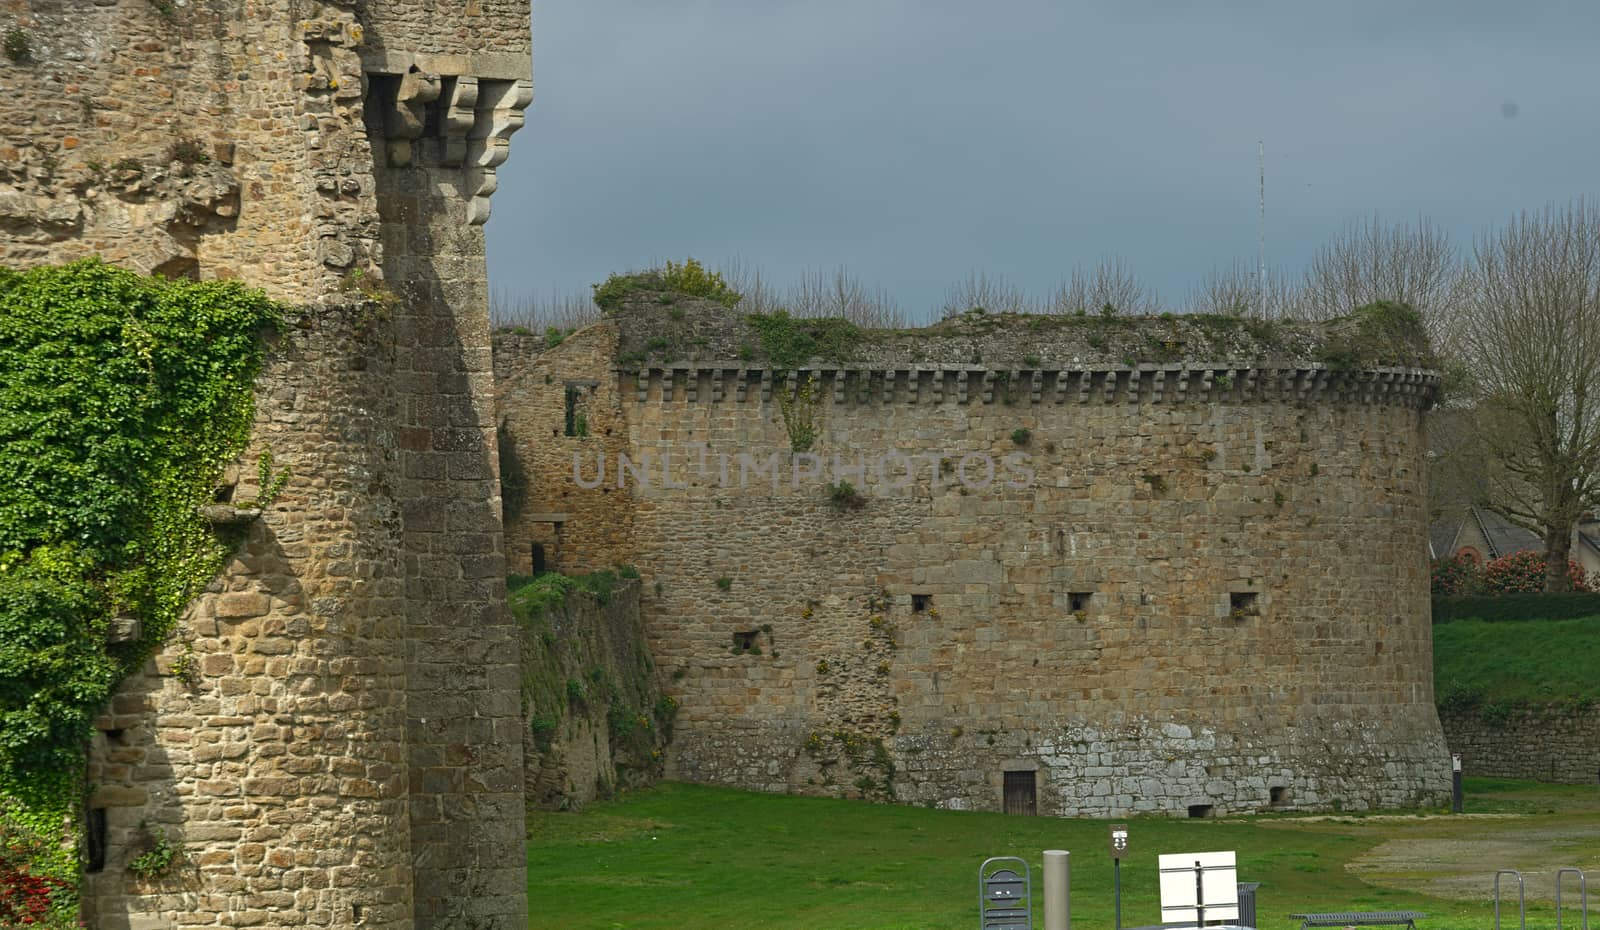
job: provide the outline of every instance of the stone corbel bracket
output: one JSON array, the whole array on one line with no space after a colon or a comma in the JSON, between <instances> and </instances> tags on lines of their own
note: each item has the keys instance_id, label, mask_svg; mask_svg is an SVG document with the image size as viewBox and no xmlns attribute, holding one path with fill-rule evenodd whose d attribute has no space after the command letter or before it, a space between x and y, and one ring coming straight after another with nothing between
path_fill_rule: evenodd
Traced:
<instances>
[{"instance_id":1,"label":"stone corbel bracket","mask_svg":"<svg viewBox=\"0 0 1600 930\"><path fill-rule=\"evenodd\" d=\"M371 76L399 82L392 101L383 101L384 154L390 167L408 167L416 164L418 147L412 143L426 135L436 136L439 166L463 170L468 199L467 222L475 226L485 223L490 215L489 199L497 188L496 167L509 157L509 137L524 124L524 111L534 96L527 58L513 55L479 54L462 56L422 54L378 49L363 50L363 65Z\"/></svg>"},{"instance_id":2,"label":"stone corbel bracket","mask_svg":"<svg viewBox=\"0 0 1600 930\"><path fill-rule=\"evenodd\" d=\"M1389 367L1350 371L1330 369L1321 363L1214 363L1148 364L1094 367L989 368L972 365L834 366L789 370L785 379L775 383L772 371L730 359L722 361L647 362L616 366L622 390L632 387L638 402L701 402L700 383L711 385L710 402L769 401L773 392L794 394L799 378L815 380L820 397L831 397L835 404L940 404L951 402L961 405L1075 403L1175 404L1184 402L1304 404L1314 402L1404 406L1426 410L1438 396L1442 378L1434 371Z\"/></svg>"},{"instance_id":3,"label":"stone corbel bracket","mask_svg":"<svg viewBox=\"0 0 1600 930\"><path fill-rule=\"evenodd\" d=\"M383 123L386 140L386 157L390 167L406 167L412 162L412 142L423 135L426 123L426 106L439 98L441 81L437 75L419 71L409 71L401 77L393 104L385 107L383 114Z\"/></svg>"},{"instance_id":4,"label":"stone corbel bracket","mask_svg":"<svg viewBox=\"0 0 1600 930\"><path fill-rule=\"evenodd\" d=\"M468 134L465 158L472 197L468 205L468 223L474 225L486 223L490 214L490 197L497 188L496 167L508 158L510 150L509 137L524 125L524 112L533 97L532 81L527 80L511 81L480 81L473 125Z\"/></svg>"}]
</instances>

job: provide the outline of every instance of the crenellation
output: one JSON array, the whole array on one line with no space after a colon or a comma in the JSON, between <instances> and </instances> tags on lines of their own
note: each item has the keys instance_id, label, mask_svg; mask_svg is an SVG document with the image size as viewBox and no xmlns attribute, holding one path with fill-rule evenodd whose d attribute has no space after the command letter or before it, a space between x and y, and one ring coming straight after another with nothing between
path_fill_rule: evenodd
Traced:
<instances>
[{"instance_id":1,"label":"crenellation","mask_svg":"<svg viewBox=\"0 0 1600 930\"><path fill-rule=\"evenodd\" d=\"M1046 368L1027 370L985 368L978 366L861 367L848 365L760 372L762 391L757 399L744 390L756 373L734 361L714 361L640 366L613 365L613 376L631 381L640 400L656 397L660 402L702 402L701 383L709 385L710 403L771 402L773 374L783 377L781 389L793 394L802 381L817 382L834 405L938 405L944 403L944 384L954 377L956 403L1015 406L1061 403L1076 388L1077 403L1181 403L1191 398L1190 385L1198 384L1199 400L1219 399L1266 403L1315 402L1326 394L1331 401L1427 408L1441 384L1439 374L1415 369L1379 368L1362 372L1331 370L1317 363L1306 368L1240 366L1218 363L1080 369ZM729 394L724 382L731 371L739 389ZM925 379L931 390L921 390Z\"/></svg>"}]
</instances>

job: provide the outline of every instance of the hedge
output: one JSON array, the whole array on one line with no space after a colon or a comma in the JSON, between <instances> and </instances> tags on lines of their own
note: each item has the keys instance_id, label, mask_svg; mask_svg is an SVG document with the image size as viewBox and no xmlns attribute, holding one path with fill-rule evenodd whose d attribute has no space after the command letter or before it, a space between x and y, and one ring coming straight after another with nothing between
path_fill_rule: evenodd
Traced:
<instances>
[{"instance_id":1,"label":"hedge","mask_svg":"<svg viewBox=\"0 0 1600 930\"><path fill-rule=\"evenodd\" d=\"M1468 619L1476 619L1490 622L1511 621L1575 619L1600 615L1600 593L1541 594L1512 594L1450 598L1436 598L1433 602L1433 624L1439 624Z\"/></svg>"}]
</instances>

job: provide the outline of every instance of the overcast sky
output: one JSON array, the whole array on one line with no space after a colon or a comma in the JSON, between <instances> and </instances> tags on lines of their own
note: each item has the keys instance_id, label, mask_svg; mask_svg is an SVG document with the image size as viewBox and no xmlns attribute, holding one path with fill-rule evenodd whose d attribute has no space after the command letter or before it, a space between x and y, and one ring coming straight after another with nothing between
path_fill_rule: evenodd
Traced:
<instances>
[{"instance_id":1,"label":"overcast sky","mask_svg":"<svg viewBox=\"0 0 1600 930\"><path fill-rule=\"evenodd\" d=\"M1516 211L1600 190L1600 3L1210 2L987 0L533 0L535 98L501 175L488 230L491 286L512 295L585 291L608 273L691 255L708 263L739 256L782 286L809 268L846 267L920 317L970 270L984 270L1043 296L1075 265L1118 254L1168 301L1179 304L1211 268L1240 260L1254 267L1257 244L1257 139L1266 143L1267 264L1297 273L1324 240L1364 214L1404 221L1426 214L1463 244Z\"/></svg>"}]
</instances>

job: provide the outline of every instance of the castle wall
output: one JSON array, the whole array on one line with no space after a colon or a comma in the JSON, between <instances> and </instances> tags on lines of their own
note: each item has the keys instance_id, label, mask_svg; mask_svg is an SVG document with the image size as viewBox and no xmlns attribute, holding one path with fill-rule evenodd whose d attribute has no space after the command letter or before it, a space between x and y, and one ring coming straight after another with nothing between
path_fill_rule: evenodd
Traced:
<instances>
[{"instance_id":1,"label":"castle wall","mask_svg":"<svg viewBox=\"0 0 1600 930\"><path fill-rule=\"evenodd\" d=\"M218 579L193 604L173 638L112 700L91 743L88 808L106 812L108 863L84 878L84 912L92 927L154 929L179 925L526 927L521 744L515 628L505 610L482 235L498 166L529 99L527 3L493 0L447 10L432 2L339 3L309 0L168 4L137 0L68 5L35 0L0 8L0 24L27 34L31 60L0 63L8 116L0 143L0 261L13 268L93 256L144 272L241 280L290 305L290 324L257 383L257 424L230 491L235 501L256 497L255 457L264 450L293 476ZM175 872L139 883L125 869L159 830L179 849Z\"/></svg>"},{"instance_id":2,"label":"castle wall","mask_svg":"<svg viewBox=\"0 0 1600 930\"><path fill-rule=\"evenodd\" d=\"M92 4L16 3L4 21L28 38L30 61L0 63L0 84L9 115L0 157L0 261L15 267L94 256L141 272L242 279L284 300L303 303L331 291L341 273L368 260L374 219L365 135L348 132L350 117L360 126L361 68L353 50L361 34L353 16L336 6L289 2L169 5L125 0ZM175 150L183 142L195 143L186 154Z\"/></svg>"},{"instance_id":3,"label":"castle wall","mask_svg":"<svg viewBox=\"0 0 1600 930\"><path fill-rule=\"evenodd\" d=\"M582 453L584 479L595 478L595 440L538 434L554 469L530 479L547 494L630 509L631 562L642 572L645 623L666 690L681 703L668 776L766 790L861 795L964 809L1000 809L1005 771L1034 771L1040 812L1068 815L1397 807L1442 801L1449 764L1432 699L1420 403L1409 376L1344 377L1317 365L1267 369L1187 363L1050 370L1060 365L923 363L806 365L821 380L815 413L820 474L795 480L780 393L797 389L757 363L615 363L608 381L631 462L650 461L648 484L608 463L607 492L574 488L569 457ZM528 359L503 346L501 371L549 370L501 398L510 422L551 423L558 414L565 351L587 368L604 322ZM838 455L860 496L859 510L830 494ZM905 488L900 459L880 479L875 462L885 454L917 457L915 477ZM752 473L740 484L741 454L757 467L777 455L778 483ZM976 456L965 488L959 464L970 453L997 463L992 484ZM1025 482L1004 460L1020 452L1037 477ZM694 344L718 341L694 329Z\"/></svg>"},{"instance_id":4,"label":"castle wall","mask_svg":"<svg viewBox=\"0 0 1600 930\"><path fill-rule=\"evenodd\" d=\"M292 468L292 477L215 582L192 604L176 635L141 672L123 683L91 742L88 806L106 811L108 856L104 869L84 876L84 917L95 928L165 928L183 923L411 926L412 894L404 725L406 680L398 505L386 484L396 453L384 420L388 372L381 351L367 342L321 329L281 342L261 380L254 450L271 449L278 467ZM157 829L182 851L175 871L151 882L136 881L125 867L148 847ZM254 469L245 469L234 499L246 501L259 496Z\"/></svg>"},{"instance_id":5,"label":"castle wall","mask_svg":"<svg viewBox=\"0 0 1600 930\"><path fill-rule=\"evenodd\" d=\"M1505 720L1485 720L1480 709L1442 712L1441 720L1450 750L1462 757L1463 772L1470 776L1512 778L1571 784L1594 784L1600 780L1600 710L1594 707L1572 708L1555 706L1525 708L1510 713Z\"/></svg>"},{"instance_id":6,"label":"castle wall","mask_svg":"<svg viewBox=\"0 0 1600 930\"><path fill-rule=\"evenodd\" d=\"M507 519L506 542L509 564L514 572L528 574L534 569L534 546L539 546L547 569L580 574L632 563L635 546L632 530L634 505L627 491L615 489L614 482L586 489L572 479L575 454L583 466L584 481L593 480L593 462L603 459L613 462L630 448L619 396L619 381L609 372L617 352L618 333L613 326L587 327L561 341L558 351L547 351L546 337L496 333L494 353L506 363L497 366L495 386L503 438L510 444L507 452L528 483L521 505ZM585 435L569 436L567 393L573 391L571 430Z\"/></svg>"}]
</instances>

